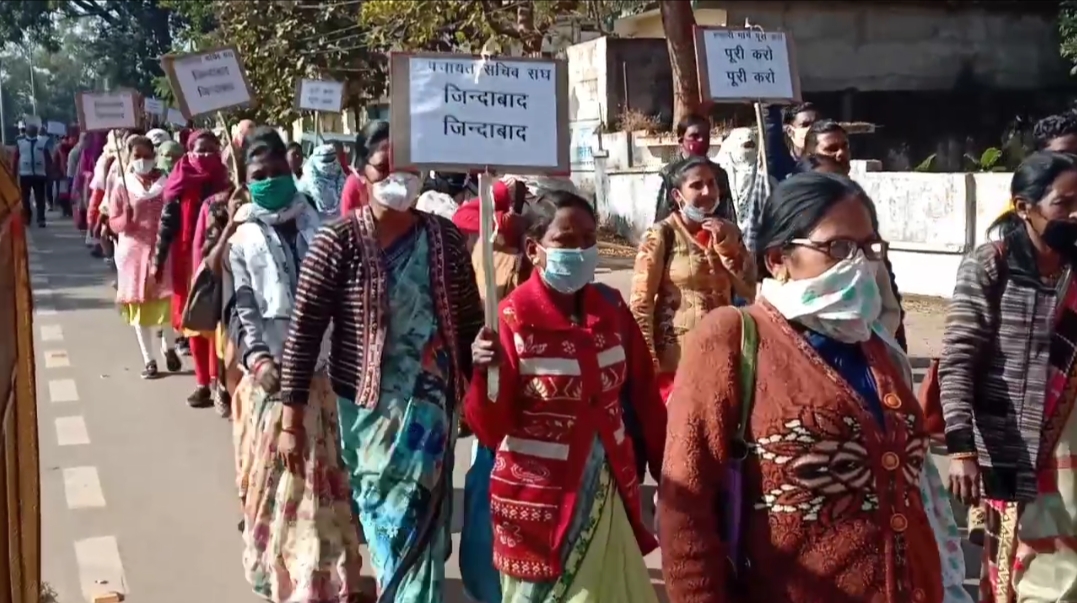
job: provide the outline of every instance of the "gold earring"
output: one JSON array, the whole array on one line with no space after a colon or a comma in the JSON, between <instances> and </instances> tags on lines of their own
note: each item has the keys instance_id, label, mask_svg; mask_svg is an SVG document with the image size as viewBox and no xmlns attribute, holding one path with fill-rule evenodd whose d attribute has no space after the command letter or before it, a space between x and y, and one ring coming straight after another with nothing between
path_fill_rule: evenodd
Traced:
<instances>
[{"instance_id":1,"label":"gold earring","mask_svg":"<svg viewBox=\"0 0 1077 603\"><path fill-rule=\"evenodd\" d=\"M788 275L787 270L783 267L776 276L776 280L780 283L786 283L788 280Z\"/></svg>"}]
</instances>

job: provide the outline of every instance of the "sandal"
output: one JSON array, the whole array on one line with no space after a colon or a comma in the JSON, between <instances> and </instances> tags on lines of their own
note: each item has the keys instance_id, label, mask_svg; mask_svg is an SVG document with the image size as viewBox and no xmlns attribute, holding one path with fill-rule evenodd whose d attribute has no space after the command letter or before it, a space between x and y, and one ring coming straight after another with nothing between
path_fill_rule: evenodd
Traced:
<instances>
[{"instance_id":1,"label":"sandal","mask_svg":"<svg viewBox=\"0 0 1077 603\"><path fill-rule=\"evenodd\" d=\"M188 397L187 402L191 408L207 408L213 405L212 392L208 386L198 386L194 392Z\"/></svg>"},{"instance_id":2,"label":"sandal","mask_svg":"<svg viewBox=\"0 0 1077 603\"><path fill-rule=\"evenodd\" d=\"M231 399L226 387L218 383L214 388L214 407L220 417L228 420L231 416Z\"/></svg>"},{"instance_id":3,"label":"sandal","mask_svg":"<svg viewBox=\"0 0 1077 603\"><path fill-rule=\"evenodd\" d=\"M180 371L182 368L182 362L175 349L168 349L165 353L165 359L166 367L169 371L174 373Z\"/></svg>"},{"instance_id":4,"label":"sandal","mask_svg":"<svg viewBox=\"0 0 1077 603\"><path fill-rule=\"evenodd\" d=\"M159 374L158 367L156 361L151 360L145 367L141 374L141 378L145 380L150 380L159 378Z\"/></svg>"}]
</instances>

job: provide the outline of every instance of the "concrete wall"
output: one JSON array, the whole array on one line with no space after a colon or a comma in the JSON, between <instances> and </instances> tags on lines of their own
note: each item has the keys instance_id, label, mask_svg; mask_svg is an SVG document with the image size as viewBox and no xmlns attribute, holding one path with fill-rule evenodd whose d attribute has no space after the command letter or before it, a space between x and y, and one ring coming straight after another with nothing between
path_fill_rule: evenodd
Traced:
<instances>
[{"instance_id":1,"label":"concrete wall","mask_svg":"<svg viewBox=\"0 0 1077 603\"><path fill-rule=\"evenodd\" d=\"M881 234L891 245L890 257L901 291L913 294L943 297L951 297L957 268L963 255L978 245L987 241L987 228L1008 203L1011 173L939 174L900 172L860 172L853 175L875 202L879 217ZM596 183L594 173L573 173L584 190L605 189L598 206L601 221L634 243L653 221L660 179L655 168L610 170L603 183Z\"/></svg>"},{"instance_id":2,"label":"concrete wall","mask_svg":"<svg viewBox=\"0 0 1077 603\"><path fill-rule=\"evenodd\" d=\"M1057 27L1049 11L1002 11L981 9L933 7L929 3L833 2L767 2L704 0L698 6L726 9L729 25L743 24L746 19L767 29L793 32L803 90L809 92L854 89L862 91L883 90L939 90L952 88L960 77L974 76L982 85L1006 89L1026 89L1059 84L1067 78L1066 66L1060 57Z\"/></svg>"}]
</instances>

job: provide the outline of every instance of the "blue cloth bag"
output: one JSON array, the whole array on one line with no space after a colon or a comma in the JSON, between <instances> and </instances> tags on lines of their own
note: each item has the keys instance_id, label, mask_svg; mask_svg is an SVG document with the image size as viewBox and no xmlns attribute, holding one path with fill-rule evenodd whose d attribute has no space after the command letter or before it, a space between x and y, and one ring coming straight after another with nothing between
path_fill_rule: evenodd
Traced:
<instances>
[{"instance_id":1,"label":"blue cloth bag","mask_svg":"<svg viewBox=\"0 0 1077 603\"><path fill-rule=\"evenodd\" d=\"M465 478L464 515L459 554L461 574L466 594L477 603L501 603L502 599L499 573L493 565L493 531L490 507L490 481L495 459L495 451L480 445L477 449L476 457Z\"/></svg>"}]
</instances>

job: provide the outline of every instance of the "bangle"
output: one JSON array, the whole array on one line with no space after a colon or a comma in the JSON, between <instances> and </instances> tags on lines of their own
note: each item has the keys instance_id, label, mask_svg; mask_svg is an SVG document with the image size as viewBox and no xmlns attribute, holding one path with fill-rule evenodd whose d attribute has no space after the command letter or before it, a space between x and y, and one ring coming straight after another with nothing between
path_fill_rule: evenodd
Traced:
<instances>
[{"instance_id":1,"label":"bangle","mask_svg":"<svg viewBox=\"0 0 1077 603\"><path fill-rule=\"evenodd\" d=\"M251 373L256 374L259 372L259 368L267 362L273 359L272 358L263 356L254 362L253 366L251 368Z\"/></svg>"},{"instance_id":2,"label":"bangle","mask_svg":"<svg viewBox=\"0 0 1077 603\"><path fill-rule=\"evenodd\" d=\"M978 453L974 452L958 452L956 453L950 453L948 456L950 460L978 460Z\"/></svg>"}]
</instances>

